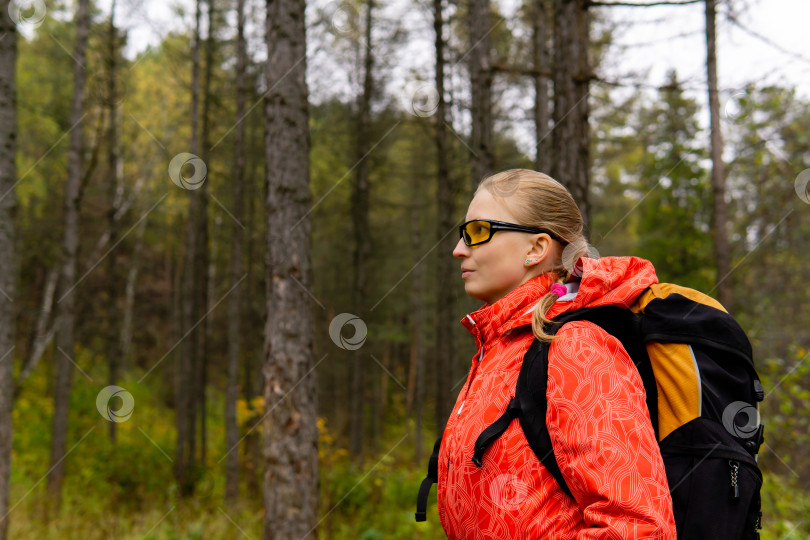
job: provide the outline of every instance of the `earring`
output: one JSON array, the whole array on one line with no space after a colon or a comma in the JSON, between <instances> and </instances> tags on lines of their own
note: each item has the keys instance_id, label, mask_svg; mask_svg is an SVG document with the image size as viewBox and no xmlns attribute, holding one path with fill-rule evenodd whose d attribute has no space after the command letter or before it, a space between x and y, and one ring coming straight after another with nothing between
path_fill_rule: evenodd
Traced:
<instances>
[{"instance_id":1,"label":"earring","mask_svg":"<svg viewBox=\"0 0 810 540\"><path fill-rule=\"evenodd\" d=\"M536 262L535 260L531 259L526 259L524 263L525 264L527 265L532 263Z\"/></svg>"}]
</instances>

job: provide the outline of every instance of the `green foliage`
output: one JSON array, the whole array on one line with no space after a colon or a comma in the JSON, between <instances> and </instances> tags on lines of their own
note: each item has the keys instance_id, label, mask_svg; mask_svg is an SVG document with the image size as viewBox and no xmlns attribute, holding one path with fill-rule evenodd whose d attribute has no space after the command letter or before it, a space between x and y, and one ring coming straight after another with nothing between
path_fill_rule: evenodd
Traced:
<instances>
[{"instance_id":1,"label":"green foliage","mask_svg":"<svg viewBox=\"0 0 810 540\"><path fill-rule=\"evenodd\" d=\"M810 533L810 522L806 519L810 512L810 496L806 487L791 475L787 476L765 473L764 478L764 485L761 493L763 517L762 526L762 538L784 539L807 538Z\"/></svg>"},{"instance_id":2,"label":"green foliage","mask_svg":"<svg viewBox=\"0 0 810 540\"><path fill-rule=\"evenodd\" d=\"M107 432L110 424L96 411L96 396L104 384L104 367L85 349L76 353L77 366L88 376L75 379L71 402L72 412L69 436L65 492L64 511L52 521L42 520L47 504L43 478L48 466L48 445L52 401L47 393L48 377L45 372L34 373L17 401L14 412L15 435L13 457L12 500L16 502L10 532L12 538L55 538L90 540L114 536L127 539L148 538L156 540L237 537L243 531L253 538L261 537L263 507L260 499L243 498L235 509L223 506L222 468L216 461L226 450L218 443L209 450L209 459L194 499L180 499L172 474L175 435L172 415L165 414L165 407L136 376L119 383L133 395L135 406L131 419L117 424L117 441L112 444ZM380 451L360 464L354 463L321 422L321 523L317 526L320 539L397 538L434 539L443 538L435 507L435 488L432 492L429 522L418 524L413 520L415 494L424 475L424 463L413 464L411 437L401 435L409 426L389 425ZM209 404L210 439L223 441L220 398Z\"/></svg>"},{"instance_id":3,"label":"green foliage","mask_svg":"<svg viewBox=\"0 0 810 540\"><path fill-rule=\"evenodd\" d=\"M190 151L189 32L168 35L155 47L128 61L120 57L119 82L124 95L119 108L124 198L133 197L134 206L120 221L121 234L149 212L135 306L135 356L121 385L131 392L136 404L132 419L116 425L116 443L107 436L110 425L96 410L96 397L106 381L105 332L123 302L107 302L105 266L89 256L106 230L107 196L103 102L104 20L95 25L88 53L87 156L102 156L88 178L82 209L78 341L69 426L64 512L48 523L44 476L49 466L54 351L50 348L15 401L11 538L175 538L262 537L262 495L246 496L247 480L262 474L244 462L242 502L234 508L224 508L224 447L223 396L226 377L223 307L213 310L208 402L209 461L200 470L195 498L181 499L174 481L173 354L179 335L173 309L182 268L188 195L167 177L167 163L177 153ZM810 157L810 106L791 89L750 87L736 96L738 111L723 120L730 159L728 170L736 305L734 314L750 333L768 397L761 407L767 428L761 463L767 474L763 494L765 537L787 537L810 533L806 450L810 437L810 384L807 253L810 234L809 207L795 196L793 180ZM357 166L354 99L335 94L310 107L311 224L316 358L330 357L318 367L321 420L319 538L443 538L432 494L428 523L413 522L414 498L426 466L413 461L413 422L405 410L406 392L388 378L389 392L373 405L387 405L376 449L351 457L343 447L348 356L329 340L329 321L351 307L353 239L350 194ZM603 255L641 255L654 261L660 278L711 292L716 278L711 257L710 187L700 109L674 76L658 94L609 92L594 83L593 176L591 241ZM452 255L431 248L446 231L436 231L434 117L420 118L401 111L380 78L372 109L371 130L375 147L369 157L371 209L368 296L375 308L364 315L370 332L363 349L370 378L389 377L408 382L413 320L412 283L421 278L426 357L431 358L435 335L436 261ZM20 40L18 65L19 141L18 229L20 250L19 359L28 353L47 271L59 264L63 183L66 175L72 68L73 29L65 12L58 18L48 17L29 40ZM265 182L261 66L249 66L252 85L247 117L247 204L244 224L230 218L234 113L228 45L217 50L213 76L212 131L208 159L209 211L212 247L219 248L213 262L215 301L230 287L227 276L231 226L242 225L247 235L244 358L253 365L243 384L258 390L265 304L262 259L265 238L263 200ZM532 167L509 127L526 119L531 103L530 78L499 74L493 90L497 118L495 144L498 168ZM469 152L463 125L464 88L452 83L448 124L450 174L460 185L455 218L461 218L469 201ZM499 64L528 65L530 48L528 26L507 23L492 29L493 49L509 52L493 60ZM467 51L464 5L446 5L450 28L448 64ZM345 36L333 35L332 44L347 58L360 58L360 17ZM121 268L132 264L132 236L124 235L111 256ZM594 57L604 57L612 28L604 22L604 39L595 40ZM458 356L471 354L469 337L457 326ZM459 314L475 305L462 295L455 309ZM352 1L349 16L362 15L363 3ZM256 413L240 402L242 421ZM433 426L426 426L423 440L431 440ZM368 405L365 419L380 411ZM142 384L140 376L157 367ZM430 362L425 379L433 381Z\"/></svg>"},{"instance_id":4,"label":"green foliage","mask_svg":"<svg viewBox=\"0 0 810 540\"><path fill-rule=\"evenodd\" d=\"M77 363L93 381L83 377L76 379L69 447L76 445L68 457L65 511L51 522L41 519L46 504L44 482L36 483L46 471L51 400L47 396L47 376L35 374L16 405L12 501L21 501L13 511L10 531L13 538L57 538L89 540L107 538L112 535L126 539L144 538L157 540L238 537L242 531L253 538L261 537L263 508L260 499L244 499L235 509L223 506L222 470L215 462L222 449L216 444L196 498L180 499L170 471L174 440L172 418L144 385L139 385L135 377L120 384L134 394L135 408L130 420L118 424L118 442L112 445L106 432L109 424L95 410L95 399L103 378L103 369L93 368L94 360L86 351L78 351ZM431 490L427 522L417 524L413 519L416 492L425 472L425 463L413 463L411 424L389 424L379 450L357 465L321 421L320 426L321 518L317 531L319 539L406 538L430 540L444 538L436 509L436 489ZM766 450L761 459L767 466L763 491L763 538L797 538L810 533L810 524L803 518L810 513L810 497L795 475L770 470L773 459ZM221 425L221 401L210 405L211 427ZM768 425L774 431L781 431L783 419L771 418ZM220 429L212 429L211 439L221 440ZM773 383L766 372L764 380L767 388ZM784 380L781 384L793 388L793 380ZM795 376L796 381L807 373L804 367L801 374Z\"/></svg>"},{"instance_id":5,"label":"green foliage","mask_svg":"<svg viewBox=\"0 0 810 540\"><path fill-rule=\"evenodd\" d=\"M699 108L695 100L685 95L675 73L671 73L669 82L652 102L639 95L631 96L626 102L609 113L606 140L601 139L595 148L602 161L597 165L604 171L607 181L596 182L598 191L608 200L596 202L597 208L604 211L611 205L616 206L616 211L603 214L595 219L593 243L599 248L605 237L629 234L635 240L631 248L627 238L606 243L605 249L611 253L623 248L625 254L633 254L651 260L661 281L675 282L704 291L711 290L714 278L711 268L710 206L711 194L707 170L702 162L706 157L706 152L699 140L700 131L697 119ZM628 196L635 201L631 207L624 198Z\"/></svg>"}]
</instances>

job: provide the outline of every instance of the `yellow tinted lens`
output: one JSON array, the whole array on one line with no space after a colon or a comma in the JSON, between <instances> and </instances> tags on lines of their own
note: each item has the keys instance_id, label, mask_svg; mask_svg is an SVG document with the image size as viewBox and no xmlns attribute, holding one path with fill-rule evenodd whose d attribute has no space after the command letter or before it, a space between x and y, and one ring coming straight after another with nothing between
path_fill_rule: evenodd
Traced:
<instances>
[{"instance_id":1,"label":"yellow tinted lens","mask_svg":"<svg viewBox=\"0 0 810 540\"><path fill-rule=\"evenodd\" d=\"M465 240L471 245L487 241L490 235L490 224L484 221L472 221L465 226Z\"/></svg>"}]
</instances>

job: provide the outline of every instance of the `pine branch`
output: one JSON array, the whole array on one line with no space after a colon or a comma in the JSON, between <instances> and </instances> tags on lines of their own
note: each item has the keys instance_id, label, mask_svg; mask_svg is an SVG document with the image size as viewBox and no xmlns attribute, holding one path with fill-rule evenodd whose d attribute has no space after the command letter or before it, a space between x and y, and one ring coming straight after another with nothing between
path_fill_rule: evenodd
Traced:
<instances>
[{"instance_id":1,"label":"pine branch","mask_svg":"<svg viewBox=\"0 0 810 540\"><path fill-rule=\"evenodd\" d=\"M786 55L790 56L805 63L810 64L810 59L798 53L788 50L761 34L749 28L741 23L737 18L730 14L727 15L728 20L743 31L753 37L759 40Z\"/></svg>"},{"instance_id":2,"label":"pine branch","mask_svg":"<svg viewBox=\"0 0 810 540\"><path fill-rule=\"evenodd\" d=\"M661 1L642 3L620 2L588 2L588 7L614 7L618 6L623 7L650 7L666 5L687 5L701 3L705 0L684 0L680 1L670 0L661 0Z\"/></svg>"}]
</instances>

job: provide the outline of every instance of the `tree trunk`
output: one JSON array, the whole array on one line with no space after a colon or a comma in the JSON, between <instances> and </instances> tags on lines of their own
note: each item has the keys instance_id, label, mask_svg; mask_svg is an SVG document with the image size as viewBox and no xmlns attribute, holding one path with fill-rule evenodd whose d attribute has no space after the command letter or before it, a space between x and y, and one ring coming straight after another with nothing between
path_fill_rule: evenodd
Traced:
<instances>
[{"instance_id":1,"label":"tree trunk","mask_svg":"<svg viewBox=\"0 0 810 540\"><path fill-rule=\"evenodd\" d=\"M198 396L197 389L199 377L199 340L197 330L199 320L194 318L200 313L200 300L198 294L198 260L197 253L199 242L197 236L201 210L201 199L194 190L189 190L189 210L186 225L186 236L182 288L181 359L176 388L178 442L176 450L175 473L181 495L188 496L193 493L195 481L196 461L196 409ZM197 0L195 14L195 31L192 52L191 111L190 120L191 128L190 153L196 155L199 151L198 137L200 28L201 6L202 0Z\"/></svg>"},{"instance_id":2,"label":"tree trunk","mask_svg":"<svg viewBox=\"0 0 810 540\"><path fill-rule=\"evenodd\" d=\"M587 0L554 0L555 56L554 79L554 121L551 175L569 190L581 211L587 236L590 219L590 206L588 198L590 161L588 120L589 112L588 102L589 82L591 77L588 61L589 39L589 28Z\"/></svg>"},{"instance_id":3,"label":"tree trunk","mask_svg":"<svg viewBox=\"0 0 810 540\"><path fill-rule=\"evenodd\" d=\"M68 412L73 368L75 312L76 263L79 238L78 222L83 145L83 104L86 75L85 67L90 15L89 0L79 0L75 17L76 31L76 41L73 56L75 61L73 65L74 84L71 111L71 127L68 160L68 171L65 189L64 214L64 229L60 294L57 302L58 326L56 337L56 374L53 423L50 458L50 466L47 477L47 483L50 501L55 512L60 510L66 451Z\"/></svg>"},{"instance_id":4,"label":"tree trunk","mask_svg":"<svg viewBox=\"0 0 810 540\"><path fill-rule=\"evenodd\" d=\"M490 42L489 35L491 31L490 0L469 0L469 27L470 31L469 64L472 100L471 105L472 124L471 139L472 156L471 171L471 184L473 193L481 181L494 172L493 127L491 89L492 85L492 73L490 55Z\"/></svg>"},{"instance_id":5,"label":"tree trunk","mask_svg":"<svg viewBox=\"0 0 810 540\"><path fill-rule=\"evenodd\" d=\"M262 477L261 434L258 429L262 413L261 407L254 411L254 398L263 394L263 382L261 378L263 359L261 353L262 333L250 332L244 336L245 342L244 369L242 391L245 400L254 417L247 427L247 433L244 440L245 450L246 491L249 498L257 499L262 496ZM264 286L264 271L257 272L255 267L256 237L252 232L260 228L257 223L256 213L257 205L261 200L257 195L258 185L253 180L251 175L246 175L247 180L244 184L246 209L246 231L250 232L246 239L246 268L248 275L246 282L246 297L250 301L246 304L248 323L245 327L254 328L266 322L266 301L255 301L259 296L258 287ZM246 140L258 140L258 127L254 124L247 126ZM256 15L255 8L246 17L247 21ZM260 239L259 246L264 246L264 239ZM251 154L246 151L246 158ZM264 131L263 124L260 131ZM262 179L262 192L264 182Z\"/></svg>"},{"instance_id":6,"label":"tree trunk","mask_svg":"<svg viewBox=\"0 0 810 540\"><path fill-rule=\"evenodd\" d=\"M366 7L363 91L358 98L357 136L356 143L357 171L351 194L351 209L355 244L353 296L355 304L355 313L362 318L365 314L367 307L367 268L370 252L369 207L369 161L368 156L370 145L370 105L373 86L373 63L371 34L374 0L367 0ZM349 351L352 357L351 386L350 443L351 454L357 459L361 459L363 448L364 423L363 404L365 400L364 383L364 360L359 351Z\"/></svg>"},{"instance_id":7,"label":"tree trunk","mask_svg":"<svg viewBox=\"0 0 810 540\"><path fill-rule=\"evenodd\" d=\"M533 49L535 76L535 101L534 116L536 132L536 149L535 166L537 171L548 171L552 160L550 155L551 147L551 142L549 127L549 78L545 73L551 72L548 56L548 39L547 35L548 19L548 0L533 0L532 7Z\"/></svg>"},{"instance_id":8,"label":"tree trunk","mask_svg":"<svg viewBox=\"0 0 810 540\"><path fill-rule=\"evenodd\" d=\"M56 324L50 321L56 287L61 269L56 265L48 271L43 289L42 303L34 333L31 350L22 367L14 383L14 395L17 396L24 382L35 368L54 336Z\"/></svg>"},{"instance_id":9,"label":"tree trunk","mask_svg":"<svg viewBox=\"0 0 810 540\"><path fill-rule=\"evenodd\" d=\"M265 113L266 133L266 244L267 322L265 328L264 394L266 411L263 423L265 467L263 488L265 509L263 539L308 540L316 538L316 517L318 509L318 453L316 377L313 359L313 316L308 291L311 287L310 219L308 107L307 102L305 0L267 0L266 30L267 44Z\"/></svg>"},{"instance_id":10,"label":"tree trunk","mask_svg":"<svg viewBox=\"0 0 810 540\"><path fill-rule=\"evenodd\" d=\"M441 436L452 406L452 384L454 352L453 337L456 320L454 311L457 293L458 267L452 255L453 248L458 239L452 232L456 224L456 213L455 202L457 187L449 172L447 134L447 110L445 98L445 56L444 23L442 0L434 0L434 25L436 60L435 69L435 79L438 98L435 122L436 129L435 136L437 167L437 203L438 217L435 235L439 243L437 271L438 295L436 306L436 350L437 387L435 409L436 436ZM424 362L419 360L416 375L416 404L415 411L417 427L421 435L422 405L425 396L424 379ZM421 438L417 443L417 460L421 450Z\"/></svg>"},{"instance_id":11,"label":"tree trunk","mask_svg":"<svg viewBox=\"0 0 810 540\"><path fill-rule=\"evenodd\" d=\"M252 232L257 229L256 218L257 199L255 182L250 179L245 184L247 211L246 231L251 231L247 236L247 247L246 261L248 276L246 281L247 289L246 298L250 299L247 305L249 321L247 327L252 329L266 320L265 310L266 302L257 303L262 309L258 309L255 300L258 296L257 286L264 281L264 272L256 272L254 265L256 246L255 236ZM261 497L261 488L260 484L262 467L261 450L261 435L258 428L262 412L259 410L254 413L255 417L247 428L245 439L245 466L247 481L247 496L254 499ZM251 411L254 412L253 399L263 393L263 381L261 381L261 366L263 359L256 351L260 351L256 332L249 332L246 336L246 352L244 362L243 395ZM256 140L255 127L253 134L247 133L247 140ZM250 155L246 151L246 157ZM259 279L255 279L258 273Z\"/></svg>"},{"instance_id":12,"label":"tree trunk","mask_svg":"<svg viewBox=\"0 0 810 540\"><path fill-rule=\"evenodd\" d=\"M120 183L119 149L117 139L116 72L117 49L116 45L117 33L114 23L115 6L116 2L112 1L108 30L107 73L107 101L106 106L109 125L107 134L108 154L108 205L107 216L110 245L115 246L117 238L117 195ZM107 329L106 352L108 364L108 385L116 385L120 376L119 339L119 328L117 324L117 312L116 305L118 281L118 267L114 251L108 254L107 261L107 314L106 319ZM116 438L116 422L108 422L110 440L115 443Z\"/></svg>"},{"instance_id":13,"label":"tree trunk","mask_svg":"<svg viewBox=\"0 0 810 540\"><path fill-rule=\"evenodd\" d=\"M426 266L418 263L425 248L422 233L421 216L424 212L423 208L425 187L417 164L413 162L412 167L416 173L413 177L412 186L411 231L411 247L414 266L411 288L410 309L411 337L410 360L413 376L413 413L415 420L415 450L414 455L417 463L421 462L422 440L422 418L424 394L423 388L424 380L422 373L424 369L424 339L425 305L424 290L426 279ZM449 367L449 363L445 357L443 367ZM443 388L443 393L447 394L447 388ZM419 158L414 153L414 161Z\"/></svg>"},{"instance_id":14,"label":"tree trunk","mask_svg":"<svg viewBox=\"0 0 810 540\"><path fill-rule=\"evenodd\" d=\"M207 177L197 192L200 199L200 210L197 216L196 228L197 232L196 265L195 274L197 278L196 287L199 311L195 317L196 321L204 320L196 331L198 346L197 408L200 419L200 464L204 467L206 463L207 449L207 421L206 398L208 358L208 342L210 331L211 310L209 292L209 264L210 258L208 219L208 181ZM216 24L216 9L215 0L207 0L208 10L208 26L205 47L205 69L202 93L203 97L202 129L201 138L202 143L201 158L206 165L209 159L210 141L211 80L213 68Z\"/></svg>"},{"instance_id":15,"label":"tree trunk","mask_svg":"<svg viewBox=\"0 0 810 540\"><path fill-rule=\"evenodd\" d=\"M16 312L15 307L17 272L14 219L16 204L15 185L17 181L16 156L17 121L16 112L16 63L17 41L16 28L9 15L9 0L1 0L0 5L0 254L0 352L0 540L7 540L8 525L12 442L13 367L16 330Z\"/></svg>"},{"instance_id":16,"label":"tree trunk","mask_svg":"<svg viewBox=\"0 0 810 540\"><path fill-rule=\"evenodd\" d=\"M125 288L125 293L124 304L122 312L122 320L120 338L120 352L121 356L120 367L122 371L126 370L130 361L131 352L133 316L135 291L140 258L147 221L145 216L138 226L136 234L135 246L132 253L132 261L129 266Z\"/></svg>"},{"instance_id":17,"label":"tree trunk","mask_svg":"<svg viewBox=\"0 0 810 540\"><path fill-rule=\"evenodd\" d=\"M716 8L717 0L706 0L706 27L708 87L710 116L713 204L714 251L717 274L716 279L717 299L727 310L732 311L732 282L728 279L731 272L731 256L727 230L727 207L725 197L725 167L722 155L723 151L723 141L720 122L717 70L716 43Z\"/></svg>"},{"instance_id":18,"label":"tree trunk","mask_svg":"<svg viewBox=\"0 0 810 540\"><path fill-rule=\"evenodd\" d=\"M230 259L230 280L232 288L241 277L243 272L243 246L244 230L242 223L244 214L245 126L243 119L246 101L246 68L247 62L246 43L244 34L245 18L245 0L237 0L237 7L236 122L234 145L233 213L231 254ZM239 429L236 416L236 403L238 396L238 383L241 349L241 309L242 297L240 287L236 287L230 294L228 308L228 378L225 404L226 446L230 451L226 463L226 478L225 499L230 504L235 504L238 498L239 486Z\"/></svg>"}]
</instances>

